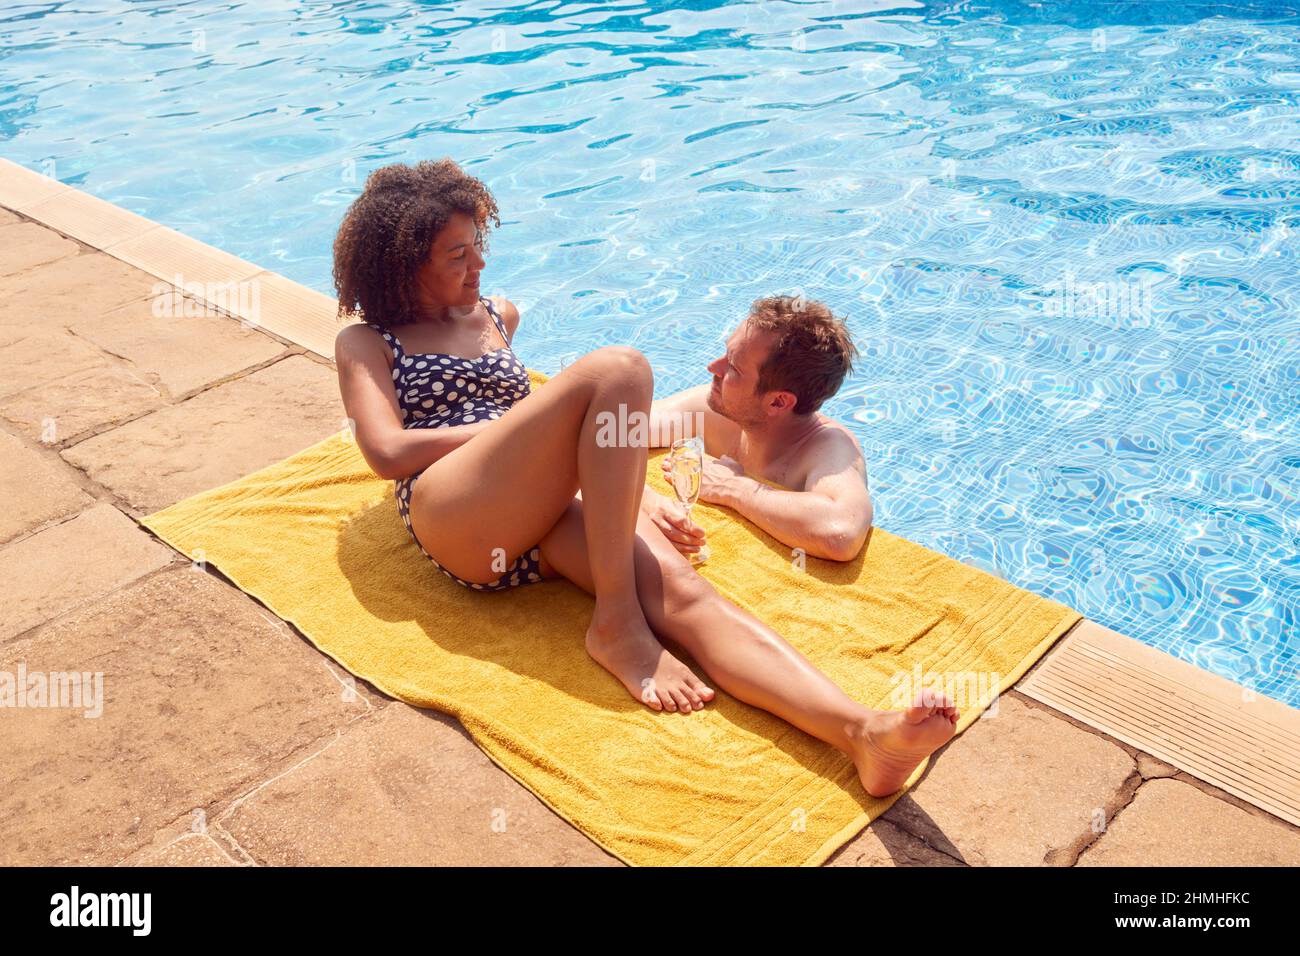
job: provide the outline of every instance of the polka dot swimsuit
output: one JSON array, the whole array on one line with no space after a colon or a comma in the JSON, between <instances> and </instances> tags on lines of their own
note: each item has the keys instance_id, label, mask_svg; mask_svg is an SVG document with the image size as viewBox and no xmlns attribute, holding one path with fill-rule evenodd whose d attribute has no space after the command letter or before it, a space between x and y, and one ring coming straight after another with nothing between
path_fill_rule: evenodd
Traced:
<instances>
[{"instance_id":1,"label":"polka dot swimsuit","mask_svg":"<svg viewBox=\"0 0 1300 956\"><path fill-rule=\"evenodd\" d=\"M393 377L404 428L435 428L497 419L516 402L531 393L528 374L508 345L472 360L443 353L406 354L395 335L373 323L367 323L382 334L394 352ZM439 565L416 539L409 513L412 487L423 471L395 481L395 496L401 517L421 553L449 577L468 588L481 591L495 591L541 581L539 546L527 550L498 578L488 584L465 581ZM488 299L481 298L505 342L509 342L501 319Z\"/></svg>"}]
</instances>

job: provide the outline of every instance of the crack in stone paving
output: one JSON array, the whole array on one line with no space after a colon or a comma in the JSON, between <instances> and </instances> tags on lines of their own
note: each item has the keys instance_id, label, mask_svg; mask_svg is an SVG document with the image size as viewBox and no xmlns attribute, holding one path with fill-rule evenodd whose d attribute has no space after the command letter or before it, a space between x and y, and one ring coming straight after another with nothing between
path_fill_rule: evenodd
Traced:
<instances>
[{"instance_id":1,"label":"crack in stone paving","mask_svg":"<svg viewBox=\"0 0 1300 956\"><path fill-rule=\"evenodd\" d=\"M65 326L64 331L75 340L85 344L109 359L111 367L118 368L148 387L160 397L165 400L171 396L159 387L160 382L152 382L142 377L135 364L130 359L96 343L82 335L70 327Z\"/></svg>"},{"instance_id":2,"label":"crack in stone paving","mask_svg":"<svg viewBox=\"0 0 1300 956\"><path fill-rule=\"evenodd\" d=\"M205 384L194 391L175 396L159 393L164 402L162 406L144 410L128 418L93 426L60 441L46 444L42 443L44 447L55 449L60 452L68 450L84 442L123 427L166 409L179 407L193 399L212 390L250 376L299 353L285 351L267 360ZM232 418L231 423L242 422L244 418ZM37 385L31 388L39 388L44 386Z\"/></svg>"},{"instance_id":3,"label":"crack in stone paving","mask_svg":"<svg viewBox=\"0 0 1300 956\"><path fill-rule=\"evenodd\" d=\"M134 587L156 576L173 571L178 567L178 563L174 560L167 564L144 573L128 582L94 598L85 600L62 611L54 616L38 623L23 631L0 640L0 646L15 644L20 641L35 638L42 629L62 623L130 588Z\"/></svg>"},{"instance_id":4,"label":"crack in stone paving","mask_svg":"<svg viewBox=\"0 0 1300 956\"><path fill-rule=\"evenodd\" d=\"M336 728L332 739L297 762L266 779L230 802L211 822L208 827L219 825L228 819L241 805L266 787L291 773L320 756L343 739L345 731L341 728ZM300 753L305 749L318 743L324 738L324 734L295 749L293 753ZM286 759L292 759L292 754Z\"/></svg>"},{"instance_id":5,"label":"crack in stone paving","mask_svg":"<svg viewBox=\"0 0 1300 956\"><path fill-rule=\"evenodd\" d=\"M1044 858L1044 862L1050 865L1073 867L1090 848L1098 843L1121 813L1133 802L1139 789L1147 782L1138 769L1134 759L1134 768L1105 806L1104 827L1100 832L1093 832L1068 847L1050 851Z\"/></svg>"},{"instance_id":6,"label":"crack in stone paving","mask_svg":"<svg viewBox=\"0 0 1300 956\"><path fill-rule=\"evenodd\" d=\"M138 518L133 507L110 489L86 473L84 469L65 459L61 453L65 448L58 443L46 443L32 440L23 435L17 435L7 429L0 429L5 434L22 442L26 449L47 459L46 464L57 464L58 469L70 472L68 476L80 490L95 500L92 504L68 516L63 516L38 528L29 530L0 545L6 547L80 514L97 504L110 504L138 524Z\"/></svg>"},{"instance_id":7,"label":"crack in stone paving","mask_svg":"<svg viewBox=\"0 0 1300 956\"><path fill-rule=\"evenodd\" d=\"M254 332L280 346L285 347L285 351L278 352L268 358L228 373L211 381L205 382L189 392L174 394L159 382L152 382L140 377L135 363L124 355L119 355L111 349L83 336L73 329L64 327L65 332L80 342L84 342L93 349L113 360L114 367L120 368L153 389L169 405L180 405L201 394L251 375L284 360L301 351L300 347L288 347L279 339L266 332L258 326L247 326ZM213 319L230 319L242 325L243 321L224 312L215 314ZM140 298L126 304L126 306L133 306L140 303ZM145 412L150 416L154 412ZM112 425L115 429L121 425Z\"/></svg>"},{"instance_id":8,"label":"crack in stone paving","mask_svg":"<svg viewBox=\"0 0 1300 956\"><path fill-rule=\"evenodd\" d=\"M239 844L232 834L218 823L214 823L209 829L208 835L223 853L237 865L260 867L262 865ZM232 848L244 862L242 864L231 852Z\"/></svg>"},{"instance_id":9,"label":"crack in stone paving","mask_svg":"<svg viewBox=\"0 0 1300 956\"><path fill-rule=\"evenodd\" d=\"M228 832L218 826L209 826L208 817L212 805L192 809L159 828L157 833L172 831L173 836L157 847L141 845L118 862L117 866L140 866L143 859L150 855L160 855L183 841L197 837L207 839L215 845L220 853L235 866L246 866L230 852L232 847L244 858L251 860L249 855ZM196 813L202 814L200 828L194 827ZM135 863L127 863L133 858L137 859ZM222 836L224 840L217 839L217 835Z\"/></svg>"}]
</instances>

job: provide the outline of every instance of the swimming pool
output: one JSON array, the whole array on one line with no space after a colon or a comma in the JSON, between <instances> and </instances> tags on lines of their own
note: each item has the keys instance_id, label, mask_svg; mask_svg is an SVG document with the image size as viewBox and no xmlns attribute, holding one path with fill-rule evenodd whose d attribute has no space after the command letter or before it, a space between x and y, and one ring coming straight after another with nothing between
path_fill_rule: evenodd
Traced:
<instances>
[{"instance_id":1,"label":"swimming pool","mask_svg":"<svg viewBox=\"0 0 1300 956\"><path fill-rule=\"evenodd\" d=\"M332 232L370 168L449 154L487 182L502 206L503 228L493 236L484 291L509 295L525 313L515 347L530 366L553 373L563 356L614 342L639 346L656 366L658 395L697 383L754 297L802 291L846 315L863 355L854 376L824 410L850 423L867 451L878 524L1077 608L1099 622L1289 704L1300 705L1300 303L1295 234L1300 222L1300 3L865 3L861 2L501 3L18 3L0 17L0 154L329 293Z\"/></svg>"}]
</instances>

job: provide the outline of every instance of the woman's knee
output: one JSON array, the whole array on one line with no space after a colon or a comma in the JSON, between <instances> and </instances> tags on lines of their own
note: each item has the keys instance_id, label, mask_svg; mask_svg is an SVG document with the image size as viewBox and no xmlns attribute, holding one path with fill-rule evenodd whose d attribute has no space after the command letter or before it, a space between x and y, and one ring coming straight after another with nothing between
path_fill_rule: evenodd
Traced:
<instances>
[{"instance_id":1,"label":"woman's knee","mask_svg":"<svg viewBox=\"0 0 1300 956\"><path fill-rule=\"evenodd\" d=\"M653 370L644 353L634 347L619 345L603 346L589 354L594 371L598 374L600 384L607 386L653 390Z\"/></svg>"}]
</instances>

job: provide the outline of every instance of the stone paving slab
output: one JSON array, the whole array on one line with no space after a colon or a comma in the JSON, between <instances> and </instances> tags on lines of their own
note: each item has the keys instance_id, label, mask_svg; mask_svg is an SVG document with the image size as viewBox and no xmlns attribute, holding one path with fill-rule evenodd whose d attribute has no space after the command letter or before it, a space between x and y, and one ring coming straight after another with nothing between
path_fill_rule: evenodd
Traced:
<instances>
[{"instance_id":1,"label":"stone paving slab","mask_svg":"<svg viewBox=\"0 0 1300 956\"><path fill-rule=\"evenodd\" d=\"M242 282L263 271L260 267L167 227L156 225L151 229L105 248L111 254L149 274L183 286L189 283L220 286Z\"/></svg>"},{"instance_id":2,"label":"stone paving slab","mask_svg":"<svg viewBox=\"0 0 1300 956\"><path fill-rule=\"evenodd\" d=\"M28 328L0 327L0 353L5 365L5 375L0 381L0 400L8 399L16 395L49 382L57 368L62 377L75 378L88 373L104 363L104 358L97 349L58 329L47 329L33 326Z\"/></svg>"},{"instance_id":3,"label":"stone paving slab","mask_svg":"<svg viewBox=\"0 0 1300 956\"><path fill-rule=\"evenodd\" d=\"M167 401L159 388L137 371L68 332L56 329L0 329L0 357L7 366L6 380L0 386L0 416L31 439L48 444L59 444L160 407Z\"/></svg>"},{"instance_id":4,"label":"stone paving slab","mask_svg":"<svg viewBox=\"0 0 1300 956\"><path fill-rule=\"evenodd\" d=\"M141 514L151 513L195 494L225 484L285 458L343 429L345 417L334 370L301 355L295 355L265 368L77 444L61 452L65 459L111 490Z\"/></svg>"},{"instance_id":5,"label":"stone paving slab","mask_svg":"<svg viewBox=\"0 0 1300 956\"><path fill-rule=\"evenodd\" d=\"M1300 832L1271 817L1248 812L1182 781L1157 778L1142 785L1131 803L1112 820L1099 840L1085 851L1077 863L1081 866L1157 866L1172 867L1204 864L1235 867L1254 866L1300 866Z\"/></svg>"},{"instance_id":6,"label":"stone paving slab","mask_svg":"<svg viewBox=\"0 0 1300 956\"><path fill-rule=\"evenodd\" d=\"M170 292L160 297L133 302L100 316L76 320L69 328L77 336L112 354L130 362L134 369L151 383L160 386L168 397L180 398L285 352L284 345L224 315L212 313L202 304Z\"/></svg>"},{"instance_id":7,"label":"stone paving slab","mask_svg":"<svg viewBox=\"0 0 1300 956\"><path fill-rule=\"evenodd\" d=\"M5 248L5 254L0 259L0 276L21 272L64 257L77 255L80 250L78 244L61 236L56 232L33 223L22 222L0 226L0 248Z\"/></svg>"},{"instance_id":8,"label":"stone paving slab","mask_svg":"<svg viewBox=\"0 0 1300 956\"><path fill-rule=\"evenodd\" d=\"M554 813L534 795L490 761L451 717L397 702L308 761L242 800L231 813L215 820L257 863L272 865L623 865Z\"/></svg>"},{"instance_id":9,"label":"stone paving slab","mask_svg":"<svg viewBox=\"0 0 1300 956\"><path fill-rule=\"evenodd\" d=\"M39 527L47 522L78 511L92 503L94 499L83 491L73 478L72 471L64 462L51 458L52 452L40 453L30 448L19 439L5 432L0 432L0 499L5 503L0 512L0 545L22 533Z\"/></svg>"},{"instance_id":10,"label":"stone paving slab","mask_svg":"<svg viewBox=\"0 0 1300 956\"><path fill-rule=\"evenodd\" d=\"M0 277L0 326L47 330L63 328L79 320L102 315L126 303L151 296L160 284L158 280L103 253L84 252L79 255L20 272Z\"/></svg>"},{"instance_id":11,"label":"stone paving slab","mask_svg":"<svg viewBox=\"0 0 1300 956\"><path fill-rule=\"evenodd\" d=\"M0 865L39 864L112 865L150 843L155 832L178 824L188 828L197 808L212 816L214 808L305 758L371 710L364 695L347 695L316 652L245 595L208 574L183 565L124 588L92 606L0 649L0 672L65 672L102 673L102 714L87 718L82 709L26 707L0 709L0 752L5 753L6 785L0 793Z\"/></svg>"},{"instance_id":12,"label":"stone paving slab","mask_svg":"<svg viewBox=\"0 0 1300 956\"><path fill-rule=\"evenodd\" d=\"M142 530L131 519L109 504L99 504L64 522L0 548L0 605L5 609L0 621L0 643L66 612L96 600L172 562L176 553Z\"/></svg>"},{"instance_id":13,"label":"stone paving slab","mask_svg":"<svg viewBox=\"0 0 1300 956\"><path fill-rule=\"evenodd\" d=\"M997 715L987 714L935 755L923 779L880 817L954 859L972 865L1071 865L1081 847L1094 839L1093 825L1128 800L1126 783L1137 778L1134 761L1123 749L1102 737L1077 728L1044 709L1032 707L1011 693L999 698ZM879 853L869 829L849 843L840 853Z\"/></svg>"}]
</instances>

